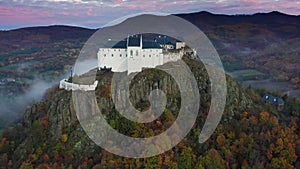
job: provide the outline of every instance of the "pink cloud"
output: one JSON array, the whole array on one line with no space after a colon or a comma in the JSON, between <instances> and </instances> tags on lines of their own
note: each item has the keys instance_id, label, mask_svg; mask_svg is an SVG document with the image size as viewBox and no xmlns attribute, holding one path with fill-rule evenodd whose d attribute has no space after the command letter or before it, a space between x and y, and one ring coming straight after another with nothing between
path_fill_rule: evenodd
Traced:
<instances>
[{"instance_id":1,"label":"pink cloud","mask_svg":"<svg viewBox=\"0 0 300 169\"><path fill-rule=\"evenodd\" d=\"M30 7L22 6L0 6L0 19L4 24L11 23L15 23L13 24L20 23L25 23L23 24L30 23L42 22L45 23L53 21L50 19L51 13L38 9Z\"/></svg>"},{"instance_id":2,"label":"pink cloud","mask_svg":"<svg viewBox=\"0 0 300 169\"><path fill-rule=\"evenodd\" d=\"M242 2L241 3L245 5L252 5L250 6L257 5L259 2L257 0L242 0Z\"/></svg>"},{"instance_id":3,"label":"pink cloud","mask_svg":"<svg viewBox=\"0 0 300 169\"><path fill-rule=\"evenodd\" d=\"M0 2L0 30L3 25L9 28L9 25L18 25L22 26L31 25L67 24L73 24L75 25L101 27L96 23L107 23L117 18L136 13L145 12L177 13L179 13L202 11L207 11L215 13L236 14L249 14L259 12L268 12L276 10L290 14L300 15L300 6L298 0L275 1L257 0L218 0L214 1L210 0L178 0L174 1L162 0L151 1L139 0L110 0L94 1L90 3L81 3L63 2L45 1L38 3L33 0L29 0L25 2L19 1L4 0Z\"/></svg>"},{"instance_id":4,"label":"pink cloud","mask_svg":"<svg viewBox=\"0 0 300 169\"><path fill-rule=\"evenodd\" d=\"M93 15L93 11L90 7L87 12L88 17L89 16L92 16Z\"/></svg>"}]
</instances>

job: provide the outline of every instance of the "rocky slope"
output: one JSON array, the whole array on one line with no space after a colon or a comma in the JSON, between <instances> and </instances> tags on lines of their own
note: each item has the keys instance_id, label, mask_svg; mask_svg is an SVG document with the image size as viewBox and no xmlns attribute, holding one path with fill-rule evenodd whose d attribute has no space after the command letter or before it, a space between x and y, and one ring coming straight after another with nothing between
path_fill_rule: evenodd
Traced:
<instances>
[{"instance_id":1,"label":"rocky slope","mask_svg":"<svg viewBox=\"0 0 300 169\"><path fill-rule=\"evenodd\" d=\"M6 131L1 135L2 141L0 148L0 166L10 168L27 168L36 167L41 168L45 167L60 168L66 167L97 168L183 168L219 167L238 168L244 166L261 167L284 166L294 166L297 158L296 153L296 128L289 127L285 122L281 122L281 128L275 115L277 111L272 108L261 103L258 95L249 89L244 89L232 79L227 77L228 92L226 108L221 123L211 138L203 144L197 143L197 138L206 118L210 103L210 84L208 76L204 67L201 63L185 58L185 62L189 65L197 80L201 98L201 103L196 124L188 136L181 143L171 150L161 155L150 158L140 159L133 159L123 158L109 153L97 146L86 134L78 122L72 101L72 92L59 89L55 86L48 90L43 100L35 104L25 112L23 123L12 129ZM110 72L98 73L96 78L100 81L96 91L97 105L102 108L102 113L106 115L108 123L120 132L133 137L147 137L161 133L171 125L176 118L180 102L179 88L173 78L167 74L157 70L153 71L147 69L135 77L131 86L131 100L134 106L141 110L146 110L150 103L146 99L151 89L157 87L167 93L167 105L162 116L153 122L144 124L134 123L121 116L115 109L110 94L110 80L113 74ZM269 150L269 145L261 144L263 132L273 132L268 143L273 144L277 148L277 138L280 134L277 130L286 132L290 136L289 140L283 140L287 144L292 144L289 148L290 154L281 158L281 154L274 151L274 157L265 156ZM263 121L261 112L267 109L274 113L268 115L265 120L270 122L266 125ZM272 158L280 161L272 162ZM286 150L282 147L279 152Z\"/></svg>"}]
</instances>

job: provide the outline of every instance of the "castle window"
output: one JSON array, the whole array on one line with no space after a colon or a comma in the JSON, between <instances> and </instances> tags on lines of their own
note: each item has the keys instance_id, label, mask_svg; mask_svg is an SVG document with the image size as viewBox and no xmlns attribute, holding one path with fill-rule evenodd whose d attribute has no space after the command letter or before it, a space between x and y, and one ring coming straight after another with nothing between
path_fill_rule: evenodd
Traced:
<instances>
[{"instance_id":1,"label":"castle window","mask_svg":"<svg viewBox=\"0 0 300 169\"><path fill-rule=\"evenodd\" d=\"M145 57L145 55L142 56Z\"/></svg>"},{"instance_id":2,"label":"castle window","mask_svg":"<svg viewBox=\"0 0 300 169\"><path fill-rule=\"evenodd\" d=\"M136 50L136 56L138 56L138 50Z\"/></svg>"},{"instance_id":3,"label":"castle window","mask_svg":"<svg viewBox=\"0 0 300 169\"><path fill-rule=\"evenodd\" d=\"M104 57L106 57L106 54L104 54Z\"/></svg>"},{"instance_id":4,"label":"castle window","mask_svg":"<svg viewBox=\"0 0 300 169\"><path fill-rule=\"evenodd\" d=\"M151 57L151 55L148 56Z\"/></svg>"},{"instance_id":5,"label":"castle window","mask_svg":"<svg viewBox=\"0 0 300 169\"><path fill-rule=\"evenodd\" d=\"M122 54L120 54L120 57L122 57Z\"/></svg>"},{"instance_id":6,"label":"castle window","mask_svg":"<svg viewBox=\"0 0 300 169\"><path fill-rule=\"evenodd\" d=\"M133 51L131 49L130 54L131 58L133 55Z\"/></svg>"},{"instance_id":7,"label":"castle window","mask_svg":"<svg viewBox=\"0 0 300 169\"><path fill-rule=\"evenodd\" d=\"M110 55L113 57L114 55L115 54Z\"/></svg>"}]
</instances>

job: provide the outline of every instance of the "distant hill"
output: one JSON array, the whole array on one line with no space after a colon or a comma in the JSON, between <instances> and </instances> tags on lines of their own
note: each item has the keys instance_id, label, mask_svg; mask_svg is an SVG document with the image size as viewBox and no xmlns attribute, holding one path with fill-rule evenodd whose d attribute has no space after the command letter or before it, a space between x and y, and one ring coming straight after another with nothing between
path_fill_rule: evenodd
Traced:
<instances>
[{"instance_id":1,"label":"distant hill","mask_svg":"<svg viewBox=\"0 0 300 169\"><path fill-rule=\"evenodd\" d=\"M290 15L282 13L275 11L268 13L258 13L251 15L236 15L214 14L209 12L203 11L202 12L183 14L176 14L176 16L178 16L188 20L193 23L200 27L202 27L202 25L217 26L224 25L231 25L243 23L248 23L264 25L275 24L294 24L299 25L300 23L299 16Z\"/></svg>"},{"instance_id":2,"label":"distant hill","mask_svg":"<svg viewBox=\"0 0 300 169\"><path fill-rule=\"evenodd\" d=\"M13 30L5 31L0 31L0 38L1 36L0 45L1 53L8 52L12 50L15 50L14 46L18 46L21 48L35 48L39 47L44 46L52 42L55 42L70 39L74 39L85 40L95 32L95 30L77 27L55 25L53 26L36 27L22 28Z\"/></svg>"},{"instance_id":3,"label":"distant hill","mask_svg":"<svg viewBox=\"0 0 300 169\"><path fill-rule=\"evenodd\" d=\"M197 26L206 34L216 47L220 55L226 70L229 72L242 69L256 69L270 76L272 80L289 81L297 88L299 88L300 80L298 77L300 76L300 28L300 16L293 16L274 11L269 13L259 13L251 15L228 15L214 14L207 12L202 12L187 14L178 14L177 16L184 18Z\"/></svg>"}]
</instances>

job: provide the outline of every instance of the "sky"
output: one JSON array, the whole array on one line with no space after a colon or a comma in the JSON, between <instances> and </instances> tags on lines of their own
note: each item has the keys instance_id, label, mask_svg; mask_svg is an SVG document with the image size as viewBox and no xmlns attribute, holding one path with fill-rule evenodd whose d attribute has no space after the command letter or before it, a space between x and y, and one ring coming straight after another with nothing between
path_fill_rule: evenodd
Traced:
<instances>
[{"instance_id":1,"label":"sky","mask_svg":"<svg viewBox=\"0 0 300 169\"><path fill-rule=\"evenodd\" d=\"M261 12L266 12L277 11L293 15L300 15L300 0L173 0L175 1L167 0L0 0L0 30L6 30L24 27L54 25L69 25L90 28L98 28L112 21L124 16L137 13L150 12L157 12L169 14L188 13L203 11L220 14L251 14Z\"/></svg>"}]
</instances>

